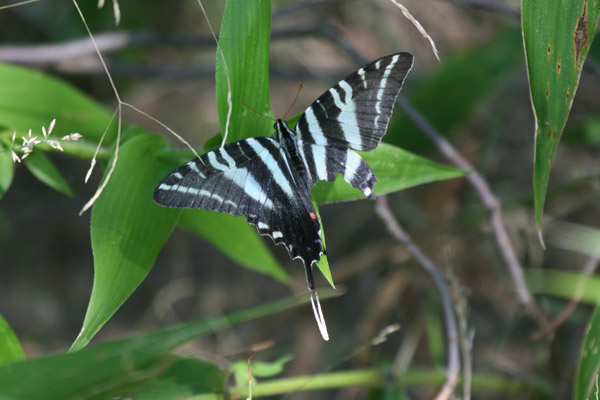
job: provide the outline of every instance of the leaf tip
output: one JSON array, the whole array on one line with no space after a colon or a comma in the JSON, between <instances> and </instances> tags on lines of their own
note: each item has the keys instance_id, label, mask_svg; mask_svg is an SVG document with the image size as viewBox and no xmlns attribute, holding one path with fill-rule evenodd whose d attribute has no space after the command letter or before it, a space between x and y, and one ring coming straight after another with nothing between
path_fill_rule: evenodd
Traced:
<instances>
[{"instance_id":1,"label":"leaf tip","mask_svg":"<svg viewBox=\"0 0 600 400\"><path fill-rule=\"evenodd\" d=\"M540 223L538 226L538 232L537 230L538 235L538 239L543 250L546 250L545 242L544 242L541 225Z\"/></svg>"}]
</instances>

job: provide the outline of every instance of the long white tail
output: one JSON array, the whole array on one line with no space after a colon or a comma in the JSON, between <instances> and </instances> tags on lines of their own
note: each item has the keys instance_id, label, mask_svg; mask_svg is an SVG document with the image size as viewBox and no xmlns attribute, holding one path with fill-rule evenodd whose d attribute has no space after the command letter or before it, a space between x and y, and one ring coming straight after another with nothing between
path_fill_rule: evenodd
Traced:
<instances>
[{"instance_id":1,"label":"long white tail","mask_svg":"<svg viewBox=\"0 0 600 400\"><path fill-rule=\"evenodd\" d=\"M320 332L324 340L327 341L329 340L329 337L325 320L322 311L316 290L309 290L310 295L311 303L316 321Z\"/></svg>"}]
</instances>

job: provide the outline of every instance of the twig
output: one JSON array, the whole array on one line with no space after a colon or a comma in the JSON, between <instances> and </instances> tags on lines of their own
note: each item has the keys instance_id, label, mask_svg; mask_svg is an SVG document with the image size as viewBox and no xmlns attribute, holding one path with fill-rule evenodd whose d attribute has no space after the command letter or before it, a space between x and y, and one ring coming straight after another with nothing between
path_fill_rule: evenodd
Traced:
<instances>
[{"instance_id":1,"label":"twig","mask_svg":"<svg viewBox=\"0 0 600 400\"><path fill-rule=\"evenodd\" d=\"M518 260L502 220L500 203L491 191L488 183L474 168L437 130L405 97L399 96L397 104L406 112L409 117L438 148L443 155L457 167L470 172L466 178L475 189L485 206L490 212L490 222L500 251L507 265L515 287L520 304L525 307L527 311L537 318L539 323L543 318L536 307L531 294L526 284L522 266Z\"/></svg>"},{"instance_id":2,"label":"twig","mask_svg":"<svg viewBox=\"0 0 600 400\"><path fill-rule=\"evenodd\" d=\"M415 18L405 6L396 0L390 0L396 7L400 9L405 18L409 20L421 34L428 41L437 60L440 61L439 53L436 45L433 39L427 32L420 22Z\"/></svg>"},{"instance_id":3,"label":"twig","mask_svg":"<svg viewBox=\"0 0 600 400\"><path fill-rule=\"evenodd\" d=\"M600 261L599 257L590 257L587 261L582 269L579 280L574 290L572 298L559 315L554 319L541 328L539 332L534 333L533 338L536 340L546 337L553 332L568 319L578 306L588 281L586 277L590 276L597 268Z\"/></svg>"},{"instance_id":4,"label":"twig","mask_svg":"<svg viewBox=\"0 0 600 400\"><path fill-rule=\"evenodd\" d=\"M99 33L94 35L98 49L101 53L105 54L134 47L166 46L180 48L191 48L196 49L200 46L215 46L213 35L166 35L153 32L141 31L122 31L114 32ZM87 36L79 39L70 40L59 43L38 45L0 45L0 61L28 64L52 64L71 59L97 55L96 49ZM329 40L333 41L337 35L328 32L320 26L310 26L312 27L286 29L272 32L272 39L283 39L319 35Z\"/></svg>"},{"instance_id":5,"label":"twig","mask_svg":"<svg viewBox=\"0 0 600 400\"><path fill-rule=\"evenodd\" d=\"M390 234L402 244L412 256L425 270L432 278L439 293L441 298L446 330L447 349L448 364L447 369L446 380L441 390L435 398L435 400L442 400L450 398L459 380L460 368L460 363L458 343L458 331L447 281L430 259L425 255L402 228L389 208L386 196L378 196L376 204L376 212L385 224Z\"/></svg>"}]
</instances>

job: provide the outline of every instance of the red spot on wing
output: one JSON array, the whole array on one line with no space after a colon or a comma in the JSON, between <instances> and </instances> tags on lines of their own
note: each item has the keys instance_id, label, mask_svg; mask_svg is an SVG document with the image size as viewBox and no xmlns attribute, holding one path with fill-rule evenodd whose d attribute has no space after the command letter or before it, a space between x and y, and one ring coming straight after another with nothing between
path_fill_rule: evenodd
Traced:
<instances>
[{"instance_id":1,"label":"red spot on wing","mask_svg":"<svg viewBox=\"0 0 600 400\"><path fill-rule=\"evenodd\" d=\"M309 212L311 213L309 214L311 218L311 219L316 220L317 217L316 216L313 212Z\"/></svg>"}]
</instances>

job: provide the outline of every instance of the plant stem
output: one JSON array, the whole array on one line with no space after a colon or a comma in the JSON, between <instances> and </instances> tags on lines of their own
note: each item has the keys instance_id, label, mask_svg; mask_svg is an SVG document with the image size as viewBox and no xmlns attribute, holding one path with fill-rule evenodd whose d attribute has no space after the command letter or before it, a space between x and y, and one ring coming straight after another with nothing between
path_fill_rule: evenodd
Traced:
<instances>
[{"instance_id":1,"label":"plant stem","mask_svg":"<svg viewBox=\"0 0 600 400\"><path fill-rule=\"evenodd\" d=\"M345 388L350 387L380 387L387 382L405 387L412 386L429 386L442 384L445 380L444 372L421 369L414 369L401 376L395 381L390 381L389 377L380 369L370 368L345 371L314 375L263 381L255 385L252 391L255 398L266 396L286 394L295 392ZM497 394L520 394L536 392L547 395L551 394L551 387L547 382L539 383L535 386L511 377L487 374L473 374L472 379L472 386L474 391L482 391L493 392ZM233 388L230 392L233 396L245 397L249 394L246 387Z\"/></svg>"}]
</instances>

